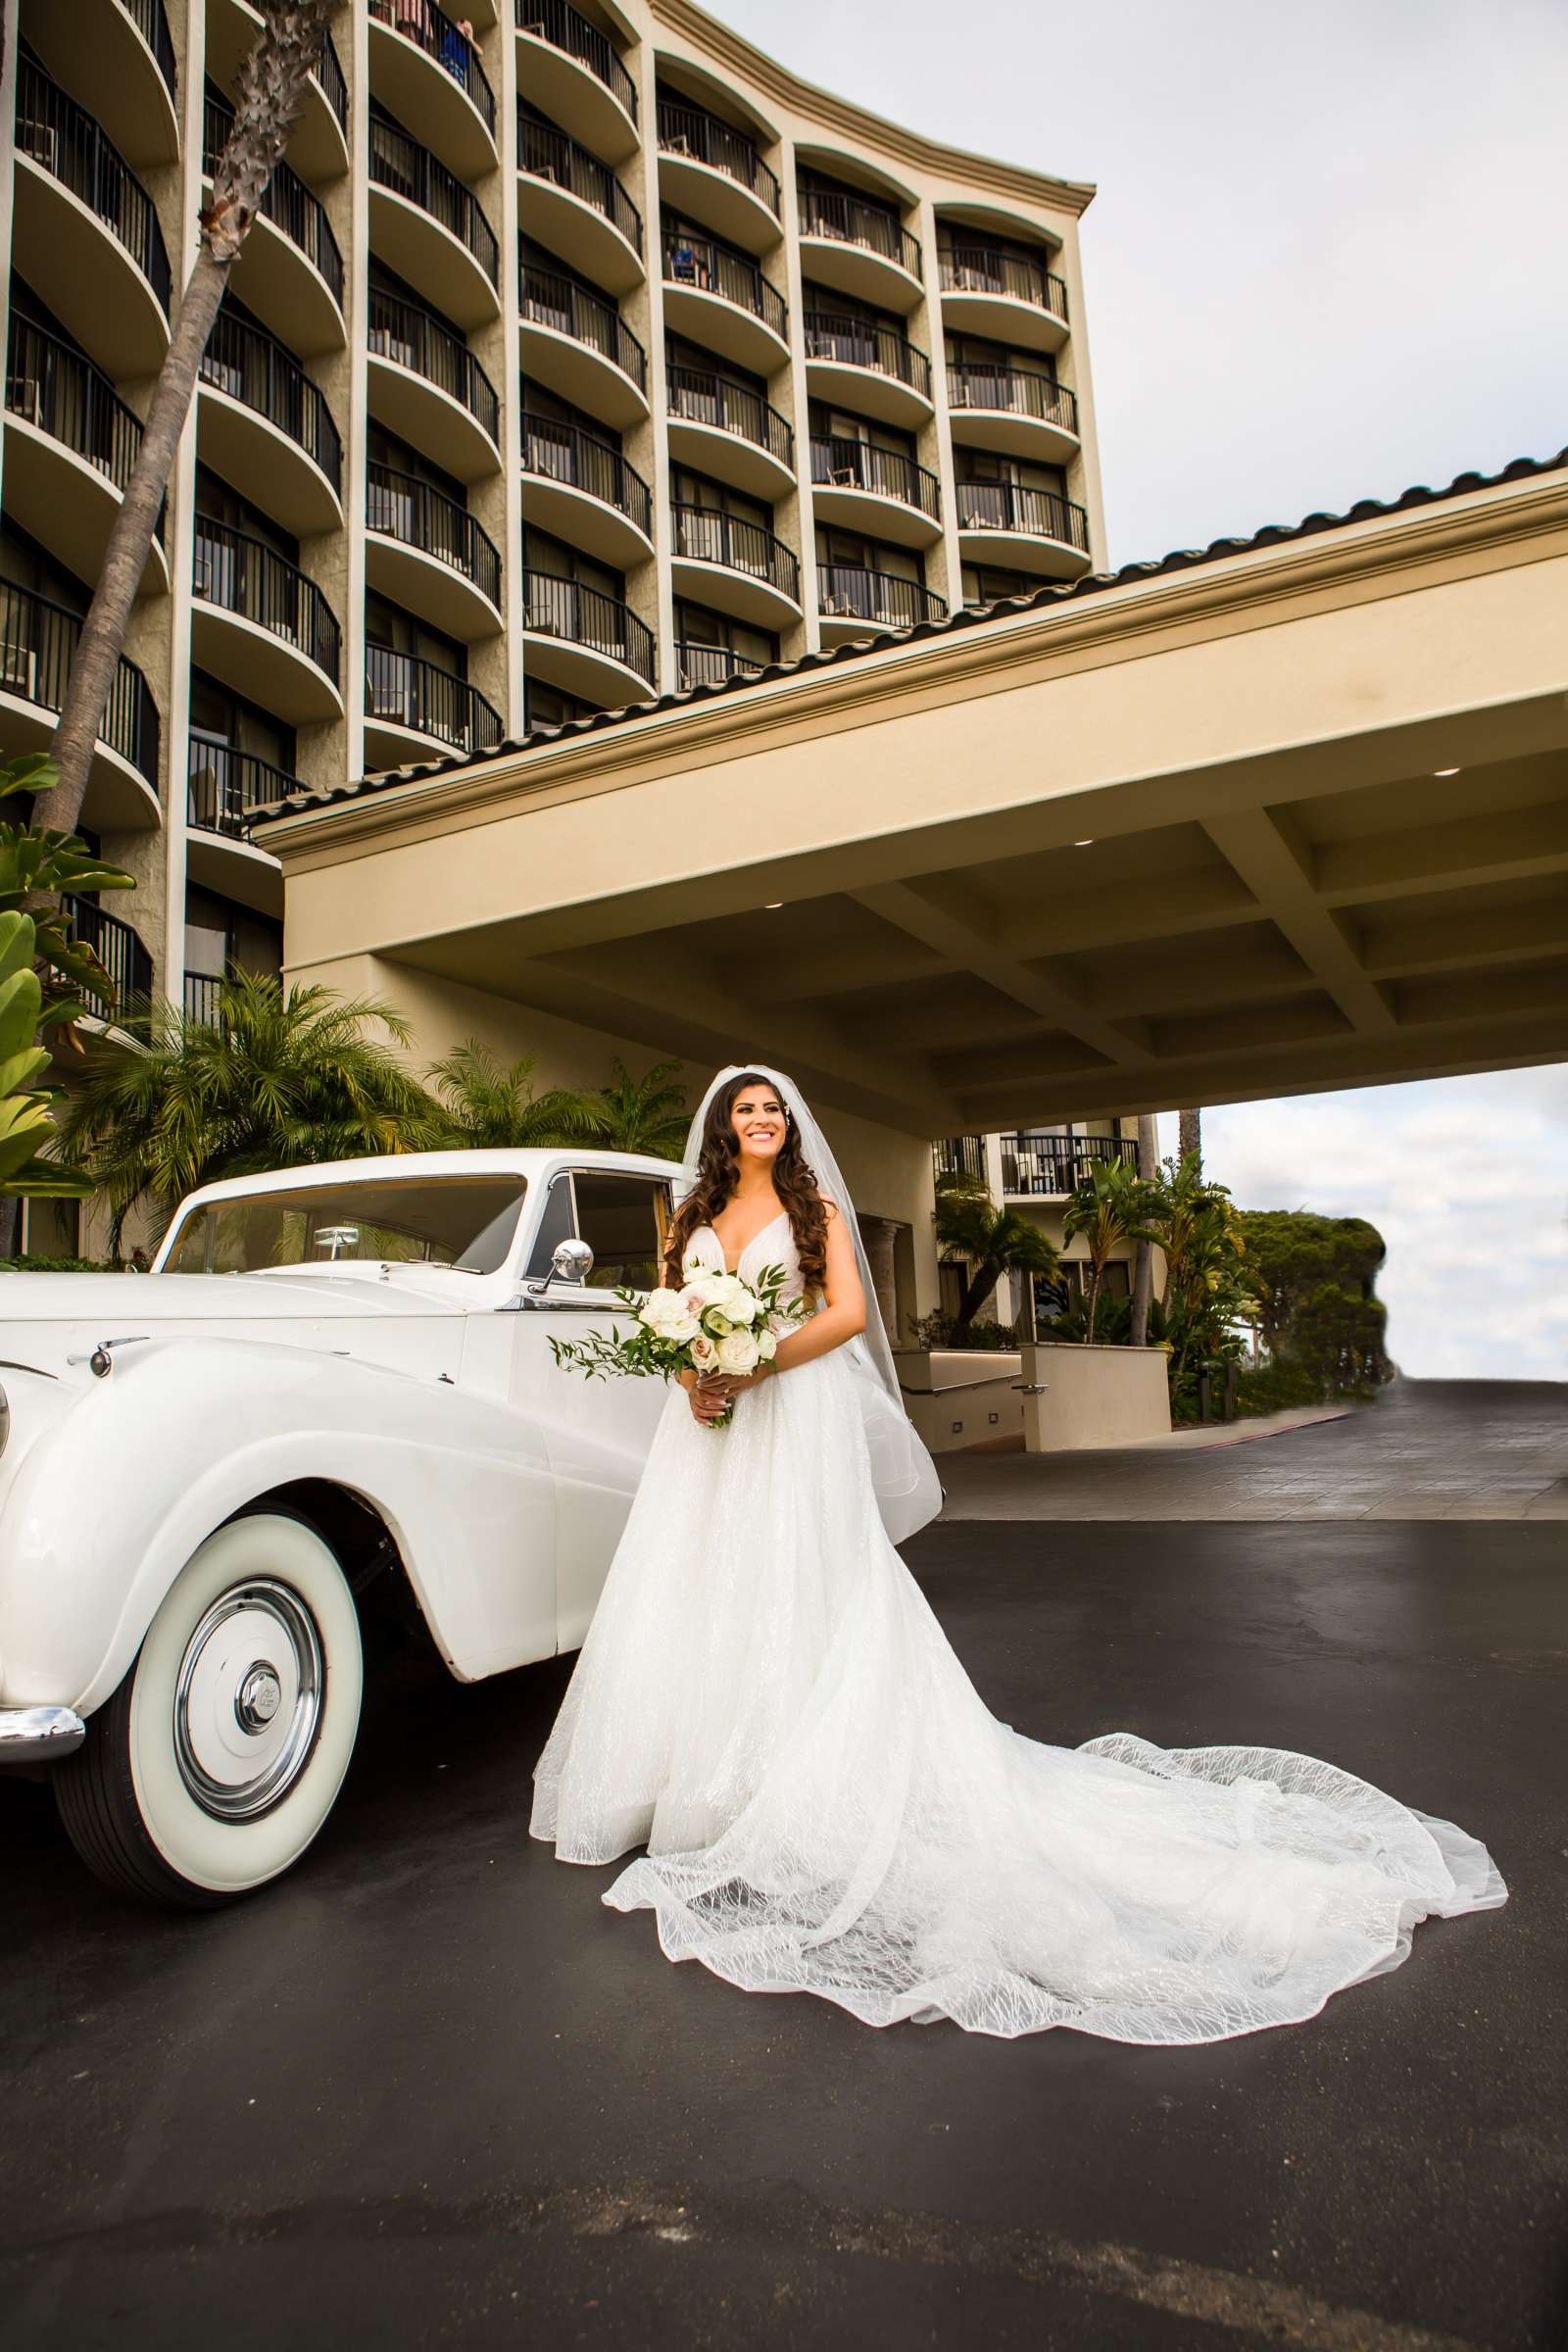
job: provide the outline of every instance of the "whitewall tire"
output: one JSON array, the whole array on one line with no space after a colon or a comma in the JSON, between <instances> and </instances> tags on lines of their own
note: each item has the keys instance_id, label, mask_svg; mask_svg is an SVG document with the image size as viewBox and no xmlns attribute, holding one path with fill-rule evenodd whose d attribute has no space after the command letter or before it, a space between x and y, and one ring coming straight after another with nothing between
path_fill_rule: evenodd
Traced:
<instances>
[{"instance_id":1,"label":"whitewall tire","mask_svg":"<svg viewBox=\"0 0 1568 2352\"><path fill-rule=\"evenodd\" d=\"M316 1531L291 1515L260 1513L227 1523L201 1544L170 1589L122 1684L88 1723L87 1742L53 1774L61 1817L77 1849L99 1877L118 1887L187 1908L211 1908L273 1880L297 1861L328 1816L352 1754L362 1697L363 1662L357 1611L337 1558Z\"/></svg>"}]
</instances>

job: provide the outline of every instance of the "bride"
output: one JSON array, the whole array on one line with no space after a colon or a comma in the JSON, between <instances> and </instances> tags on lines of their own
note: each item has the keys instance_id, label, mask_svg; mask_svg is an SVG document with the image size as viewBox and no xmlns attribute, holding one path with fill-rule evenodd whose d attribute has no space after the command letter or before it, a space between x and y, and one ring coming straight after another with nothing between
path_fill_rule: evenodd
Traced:
<instances>
[{"instance_id":1,"label":"bride","mask_svg":"<svg viewBox=\"0 0 1568 2352\"><path fill-rule=\"evenodd\" d=\"M685 1193L668 1233L665 1284L698 1266L756 1277L774 1264L814 1310L751 1376L673 1386L583 1648L536 1772L530 1830L566 1861L601 1865L645 1845L601 1898L619 1910L652 1909L662 1948L752 1991L813 1991L872 2025L951 2019L966 2030L1007 2037L1059 2026L1137 2044L1208 2042L1312 2017L1335 1991L1400 1965L1421 1919L1500 1906L1507 1891L1484 1845L1452 1824L1406 1806L1333 1764L1270 1747L1161 1748L1123 1731L1067 1749L1026 1739L989 1713L894 1546L940 1509L935 1467L906 1419L850 1198L823 1136L796 1087L776 1070L729 1067L715 1077L687 1139ZM704 1427L735 1396L731 1427Z\"/></svg>"}]
</instances>

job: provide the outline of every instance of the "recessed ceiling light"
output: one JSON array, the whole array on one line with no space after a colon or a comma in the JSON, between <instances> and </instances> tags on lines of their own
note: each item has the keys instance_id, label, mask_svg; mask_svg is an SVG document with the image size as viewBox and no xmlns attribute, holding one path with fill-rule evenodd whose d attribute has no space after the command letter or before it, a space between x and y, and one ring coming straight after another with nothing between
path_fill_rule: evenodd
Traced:
<instances>
[{"instance_id":1,"label":"recessed ceiling light","mask_svg":"<svg viewBox=\"0 0 1568 2352\"><path fill-rule=\"evenodd\" d=\"M1457 766L1432 771L1433 775L1439 777L1446 777L1455 775L1463 771Z\"/></svg>"},{"instance_id":2,"label":"recessed ceiling light","mask_svg":"<svg viewBox=\"0 0 1568 2352\"><path fill-rule=\"evenodd\" d=\"M1074 842L1073 846L1080 847L1093 846L1096 837L1088 837Z\"/></svg>"},{"instance_id":3,"label":"recessed ceiling light","mask_svg":"<svg viewBox=\"0 0 1568 2352\"><path fill-rule=\"evenodd\" d=\"M764 904L764 910L777 910L783 907L784 902L770 902Z\"/></svg>"}]
</instances>

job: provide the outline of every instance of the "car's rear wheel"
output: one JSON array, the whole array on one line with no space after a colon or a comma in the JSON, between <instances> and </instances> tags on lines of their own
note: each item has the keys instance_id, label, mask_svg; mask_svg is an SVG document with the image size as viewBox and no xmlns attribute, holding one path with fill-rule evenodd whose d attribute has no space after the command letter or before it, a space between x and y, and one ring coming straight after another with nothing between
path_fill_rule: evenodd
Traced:
<instances>
[{"instance_id":1,"label":"car's rear wheel","mask_svg":"<svg viewBox=\"0 0 1568 2352\"><path fill-rule=\"evenodd\" d=\"M363 1662L357 1611L337 1558L316 1531L290 1515L258 1512L218 1529L192 1555L156 1613L133 1665L113 1696L88 1719L86 1742L52 1775L63 1822L82 1857L107 1884L162 1902L192 1908L212 1908L280 1876L303 1854L331 1810L352 1752L360 1713Z\"/></svg>"}]
</instances>

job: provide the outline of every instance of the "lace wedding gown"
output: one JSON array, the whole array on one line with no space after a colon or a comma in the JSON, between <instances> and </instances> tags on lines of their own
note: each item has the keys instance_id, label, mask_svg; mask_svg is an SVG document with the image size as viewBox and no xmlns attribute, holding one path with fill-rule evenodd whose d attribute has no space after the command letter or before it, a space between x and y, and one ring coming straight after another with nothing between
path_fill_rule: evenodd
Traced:
<instances>
[{"instance_id":1,"label":"lace wedding gown","mask_svg":"<svg viewBox=\"0 0 1568 2352\"><path fill-rule=\"evenodd\" d=\"M1137 2044L1206 2042L1310 2018L1335 1991L1402 1963L1419 1921L1501 1905L1507 1891L1484 1845L1452 1824L1408 1807L1335 1765L1280 1749L1229 1746L1163 1750L1123 1731L1067 1749L1024 1738L989 1713L882 1527L862 1423L861 1371L842 1348L742 1395L727 1430L703 1429L673 1385L590 1630L537 1770L530 1830L568 1861L601 1865L647 1844L601 1898L619 1910L653 1909L665 1955L698 1961L748 1991L813 1991L871 2024L948 2019L1004 2037L1062 2026ZM742 1252L741 1274L782 1262L801 1289L788 1221L782 1215ZM690 1255L722 1267L716 1235L700 1228Z\"/></svg>"}]
</instances>

